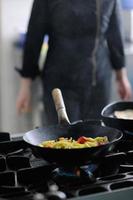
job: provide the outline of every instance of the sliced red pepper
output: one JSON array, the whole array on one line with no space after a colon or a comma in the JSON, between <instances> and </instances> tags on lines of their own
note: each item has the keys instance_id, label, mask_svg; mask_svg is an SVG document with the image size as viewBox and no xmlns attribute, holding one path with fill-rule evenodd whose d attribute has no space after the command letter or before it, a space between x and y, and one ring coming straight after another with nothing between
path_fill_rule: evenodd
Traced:
<instances>
[{"instance_id":1,"label":"sliced red pepper","mask_svg":"<svg viewBox=\"0 0 133 200\"><path fill-rule=\"evenodd\" d=\"M81 144L84 144L88 139L86 137L82 136L78 138L77 142Z\"/></svg>"}]
</instances>

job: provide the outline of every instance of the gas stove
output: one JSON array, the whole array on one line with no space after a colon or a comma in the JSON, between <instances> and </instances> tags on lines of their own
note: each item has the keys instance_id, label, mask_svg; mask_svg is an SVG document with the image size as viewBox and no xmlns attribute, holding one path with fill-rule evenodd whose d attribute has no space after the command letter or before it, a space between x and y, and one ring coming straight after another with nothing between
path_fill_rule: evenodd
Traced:
<instances>
[{"instance_id":1,"label":"gas stove","mask_svg":"<svg viewBox=\"0 0 133 200\"><path fill-rule=\"evenodd\" d=\"M114 199L129 200L133 198L133 136L127 137L122 139L121 141L116 147L113 152L107 155L103 158L93 163L90 163L86 166L66 168L62 168L56 165L55 163L51 164L42 159L37 158L33 155L31 150L21 137L13 137L8 133L0 133L0 199L21 200L58 200L62 199L73 200L103 200L103 198Z\"/></svg>"}]
</instances>

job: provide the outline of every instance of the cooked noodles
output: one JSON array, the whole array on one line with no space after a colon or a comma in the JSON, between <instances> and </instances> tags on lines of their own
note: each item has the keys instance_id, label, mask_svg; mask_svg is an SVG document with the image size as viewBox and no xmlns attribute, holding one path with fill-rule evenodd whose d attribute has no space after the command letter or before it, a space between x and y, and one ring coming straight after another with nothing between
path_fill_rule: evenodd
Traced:
<instances>
[{"instance_id":1,"label":"cooked noodles","mask_svg":"<svg viewBox=\"0 0 133 200\"><path fill-rule=\"evenodd\" d=\"M103 145L109 142L107 136L102 137L90 138L92 137L87 137L81 136L83 137L80 137L76 140L75 140L72 138L66 138L62 137L57 139L58 140L52 140L44 141L40 144L38 145L41 147L47 148L60 149L74 149L85 148L96 147L102 145Z\"/></svg>"}]
</instances>

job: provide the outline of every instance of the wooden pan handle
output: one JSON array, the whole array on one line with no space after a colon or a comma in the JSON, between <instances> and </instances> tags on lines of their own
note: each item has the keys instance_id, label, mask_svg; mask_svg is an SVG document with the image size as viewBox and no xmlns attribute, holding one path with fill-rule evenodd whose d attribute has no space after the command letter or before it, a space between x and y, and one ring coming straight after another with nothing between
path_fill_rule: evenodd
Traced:
<instances>
[{"instance_id":1,"label":"wooden pan handle","mask_svg":"<svg viewBox=\"0 0 133 200\"><path fill-rule=\"evenodd\" d=\"M65 125L70 124L70 122L67 115L65 106L62 94L60 89L56 88L52 90L52 95L54 102L55 106L58 116L58 120L60 124Z\"/></svg>"}]
</instances>

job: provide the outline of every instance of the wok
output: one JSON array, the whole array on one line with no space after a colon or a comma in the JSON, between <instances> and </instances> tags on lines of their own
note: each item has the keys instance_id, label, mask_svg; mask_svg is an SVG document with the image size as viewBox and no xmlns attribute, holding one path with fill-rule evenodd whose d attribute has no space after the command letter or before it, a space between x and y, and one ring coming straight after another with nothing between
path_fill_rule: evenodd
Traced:
<instances>
[{"instance_id":1,"label":"wok","mask_svg":"<svg viewBox=\"0 0 133 200\"><path fill-rule=\"evenodd\" d=\"M131 134L130 132L133 132L133 120L129 119L124 119L116 118L113 113L115 112L113 111L121 111L127 109L133 109L133 102L129 101L117 101L112 103L111 103L104 107L101 113L102 119L102 120L106 126L107 126L111 127L116 128L123 131L124 133Z\"/></svg>"},{"instance_id":2,"label":"wok","mask_svg":"<svg viewBox=\"0 0 133 200\"><path fill-rule=\"evenodd\" d=\"M40 128L37 128L28 132L24 134L23 138L25 142L29 144L29 145L32 149L35 156L40 157L44 159L49 162L55 163L64 166L73 165L75 166L84 165L88 163L92 160L94 160L104 156L109 152L112 151L115 146L120 140L122 137L122 132L116 129L107 127L103 127L99 125L94 125L92 120L83 122L81 121L77 123L71 124L70 123L66 113L65 107L62 96L61 91L58 89L54 89L52 92L53 97L58 115L59 122L60 124L59 125ZM103 136L107 136L110 142L106 144L101 146L88 148L78 149L55 149L39 147L38 145L44 141L56 139L60 137L73 137L71 138L76 139L81 136L92 137Z\"/></svg>"}]
</instances>

